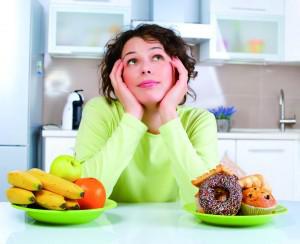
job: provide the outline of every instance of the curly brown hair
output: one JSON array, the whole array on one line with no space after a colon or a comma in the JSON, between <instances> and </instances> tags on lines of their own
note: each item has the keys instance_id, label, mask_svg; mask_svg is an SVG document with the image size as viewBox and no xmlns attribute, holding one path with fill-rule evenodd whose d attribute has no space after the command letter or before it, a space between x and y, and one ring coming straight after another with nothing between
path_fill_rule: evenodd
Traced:
<instances>
[{"instance_id":1,"label":"curly brown hair","mask_svg":"<svg viewBox=\"0 0 300 244\"><path fill-rule=\"evenodd\" d=\"M104 96L110 105L113 100L117 100L114 91L114 89L111 83L110 77L109 77L115 62L121 58L122 51L125 44L128 40L134 37L139 37L145 40L156 40L160 42L163 46L167 54L171 57L178 57L186 68L188 72L188 82L189 84L190 78L195 78L198 72L194 71L195 67L196 61L193 57L189 55L190 51L190 47L186 44L184 40L171 29L165 28L155 24L140 24L134 29L128 30L124 32L119 33L116 37L112 39L107 43L105 48L106 50L103 58L100 64L100 68L102 83L100 79L100 94L101 90ZM195 101L196 97L196 94L192 88L188 85L188 90L187 94L191 96ZM186 95L185 95L180 105L186 103Z\"/></svg>"}]
</instances>

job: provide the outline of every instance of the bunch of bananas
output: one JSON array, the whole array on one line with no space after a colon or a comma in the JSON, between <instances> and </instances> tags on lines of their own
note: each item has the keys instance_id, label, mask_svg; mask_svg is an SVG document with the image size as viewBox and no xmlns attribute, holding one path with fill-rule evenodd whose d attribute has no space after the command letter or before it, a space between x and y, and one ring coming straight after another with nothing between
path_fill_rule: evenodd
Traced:
<instances>
[{"instance_id":1,"label":"bunch of bananas","mask_svg":"<svg viewBox=\"0 0 300 244\"><path fill-rule=\"evenodd\" d=\"M54 210L79 209L79 205L76 200L80 199L84 196L84 192L82 188L74 183L36 168L33 168L27 171L10 171L7 176L7 180L13 186L6 190L7 199L13 204L24 205L36 204L44 208Z\"/></svg>"}]
</instances>

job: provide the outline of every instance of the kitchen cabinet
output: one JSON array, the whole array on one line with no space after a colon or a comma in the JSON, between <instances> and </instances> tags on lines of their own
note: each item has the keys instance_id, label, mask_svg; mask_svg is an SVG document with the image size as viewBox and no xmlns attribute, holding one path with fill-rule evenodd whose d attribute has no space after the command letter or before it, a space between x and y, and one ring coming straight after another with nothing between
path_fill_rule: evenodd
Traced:
<instances>
[{"instance_id":1,"label":"kitchen cabinet","mask_svg":"<svg viewBox=\"0 0 300 244\"><path fill-rule=\"evenodd\" d=\"M219 157L221 160L225 154L234 162L235 162L248 174L260 173L264 175L269 183L272 187L275 197L280 200L300 200L300 181L297 180L300 175L300 159L298 155L300 151L300 136L279 133L275 134L270 133L266 134L252 133L218 133ZM58 130L42 130L43 146L43 169L49 171L51 163L55 157L61 154L65 154L74 155L76 136L77 131L66 131Z\"/></svg>"},{"instance_id":2,"label":"kitchen cabinet","mask_svg":"<svg viewBox=\"0 0 300 244\"><path fill-rule=\"evenodd\" d=\"M297 160L297 141L286 141L264 140L257 141L247 140L237 140L237 163L249 174L262 173L265 177L272 187L274 195L279 199L284 200L295 200L295 188L296 180L295 176Z\"/></svg>"},{"instance_id":3,"label":"kitchen cabinet","mask_svg":"<svg viewBox=\"0 0 300 244\"><path fill-rule=\"evenodd\" d=\"M53 133L52 132L51 130L43 130L42 133L42 148L43 152L42 163L42 169L47 170L45 171L49 172L52 161L59 155L65 154L70 155L74 155L75 151L76 133L75 131L58 131L62 133L57 133L57 131Z\"/></svg>"},{"instance_id":4,"label":"kitchen cabinet","mask_svg":"<svg viewBox=\"0 0 300 244\"><path fill-rule=\"evenodd\" d=\"M222 160L225 155L229 157L233 162L236 162L236 140L230 139L222 139L224 140L219 139L218 141L219 159Z\"/></svg>"},{"instance_id":5,"label":"kitchen cabinet","mask_svg":"<svg viewBox=\"0 0 300 244\"><path fill-rule=\"evenodd\" d=\"M212 38L205 42L201 43L200 50L200 61L205 62L216 61L247 62L263 62L267 61L274 62L278 62L283 60L284 37L284 1L280 0L272 1L268 0L264 1L251 1L251 7L247 1L239 0L226 0L222 1L214 0L202 0L201 9L201 22L205 24L211 24L214 28L215 32Z\"/></svg>"},{"instance_id":6,"label":"kitchen cabinet","mask_svg":"<svg viewBox=\"0 0 300 244\"><path fill-rule=\"evenodd\" d=\"M154 21L132 21L131 25L134 27L138 26L140 24L156 24L176 31L185 41L187 43L191 45L196 45L212 38L213 34L213 30L212 26L207 24L191 23L168 22Z\"/></svg>"},{"instance_id":7,"label":"kitchen cabinet","mask_svg":"<svg viewBox=\"0 0 300 244\"><path fill-rule=\"evenodd\" d=\"M295 173L295 180L294 185L295 183L295 200L300 200L300 180L299 182L300 176L300 166L299 162L297 162L295 168L296 168ZM299 144L298 147L299 149Z\"/></svg>"},{"instance_id":8,"label":"kitchen cabinet","mask_svg":"<svg viewBox=\"0 0 300 244\"><path fill-rule=\"evenodd\" d=\"M299 139L254 139L255 135L251 134L251 136L244 135L240 136L236 133L236 139L220 138L218 139L219 147L219 155L221 160L226 151L231 160L235 162L248 174L260 173L264 175L267 181L271 185L276 198L283 200L300 200L300 184L297 179L300 177L299 152Z\"/></svg>"},{"instance_id":9,"label":"kitchen cabinet","mask_svg":"<svg viewBox=\"0 0 300 244\"><path fill-rule=\"evenodd\" d=\"M74 1L70 2L51 2L49 9L49 20L48 43L48 51L50 55L58 57L93 58L98 58L103 54L105 45L109 39L125 28L129 28L130 23L131 7L130 9L131 1L129 0L122 1L112 0L107 0L109 1L94 2L78 2Z\"/></svg>"},{"instance_id":10,"label":"kitchen cabinet","mask_svg":"<svg viewBox=\"0 0 300 244\"><path fill-rule=\"evenodd\" d=\"M299 13L300 5L300 1L298 0L285 0L285 52L284 61L287 62L295 62L299 63L300 61L300 49L299 45L300 41L300 27L299 29L300 22Z\"/></svg>"},{"instance_id":11,"label":"kitchen cabinet","mask_svg":"<svg viewBox=\"0 0 300 244\"><path fill-rule=\"evenodd\" d=\"M203 6L207 8L209 8L215 12L226 12L235 14L238 13L253 13L257 14L262 13L270 15L282 14L283 9L284 5L284 1L282 0L263 0L265 1L257 0L252 0L251 3L241 0L224 0L220 1L216 0L201 0Z\"/></svg>"}]
</instances>

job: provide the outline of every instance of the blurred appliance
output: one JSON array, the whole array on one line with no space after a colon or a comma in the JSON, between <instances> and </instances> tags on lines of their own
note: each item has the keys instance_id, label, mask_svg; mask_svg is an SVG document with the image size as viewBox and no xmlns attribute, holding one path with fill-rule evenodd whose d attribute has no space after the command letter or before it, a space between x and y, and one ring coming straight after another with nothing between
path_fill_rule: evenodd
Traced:
<instances>
[{"instance_id":1,"label":"blurred appliance","mask_svg":"<svg viewBox=\"0 0 300 244\"><path fill-rule=\"evenodd\" d=\"M6 201L5 191L9 186L6 179L8 171L17 169L20 170L25 170L32 167L37 167L40 162L39 156L40 156L38 145L42 123L43 91L43 65L44 39L43 9L38 0L12 0L8 1L1 1L0 8L0 33L2 33L0 41L0 111L1 111L0 120L0 201Z\"/></svg>"},{"instance_id":2,"label":"blurred appliance","mask_svg":"<svg viewBox=\"0 0 300 244\"><path fill-rule=\"evenodd\" d=\"M84 100L82 95L79 93L83 91L84 90L75 90L69 94L67 101L64 107L62 121L62 129L65 130L75 130L79 128L79 124L80 124L83 106Z\"/></svg>"}]
</instances>

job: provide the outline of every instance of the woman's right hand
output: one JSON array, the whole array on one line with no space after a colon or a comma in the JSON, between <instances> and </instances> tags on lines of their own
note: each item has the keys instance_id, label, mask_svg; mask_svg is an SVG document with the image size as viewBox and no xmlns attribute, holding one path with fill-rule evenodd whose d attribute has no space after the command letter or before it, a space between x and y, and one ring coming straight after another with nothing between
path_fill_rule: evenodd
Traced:
<instances>
[{"instance_id":1,"label":"woman's right hand","mask_svg":"<svg viewBox=\"0 0 300 244\"><path fill-rule=\"evenodd\" d=\"M142 106L131 92L123 81L122 76L123 66L124 68L123 63L121 59L120 59L116 61L110 74L110 79L115 92L115 94L123 106L125 111L126 112L132 115L138 119L141 120L144 112L144 110L143 106Z\"/></svg>"}]
</instances>

